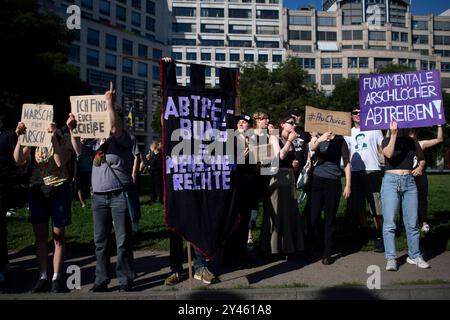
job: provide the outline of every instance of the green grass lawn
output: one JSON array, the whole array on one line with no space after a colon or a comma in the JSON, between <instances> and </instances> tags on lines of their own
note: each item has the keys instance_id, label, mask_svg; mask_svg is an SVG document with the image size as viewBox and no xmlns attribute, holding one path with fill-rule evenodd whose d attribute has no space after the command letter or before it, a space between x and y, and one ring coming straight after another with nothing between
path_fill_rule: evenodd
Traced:
<instances>
[{"instance_id":1,"label":"green grass lawn","mask_svg":"<svg viewBox=\"0 0 450 320\"><path fill-rule=\"evenodd\" d=\"M428 234L422 236L421 244L427 249L450 250L450 175L430 175L429 180L429 222L433 230ZM141 224L142 230L135 238L135 249L168 250L169 246L168 239L170 234L164 225L163 205L158 204L148 205L149 196L141 196L142 217ZM94 252L93 238L92 212L90 207L82 208L77 199L72 202L72 224L66 229L67 249L72 252L79 251L85 251ZM11 251L20 250L33 250L34 238L31 225L28 221L28 211L24 208L20 208L16 216L8 219L8 247ZM345 243L352 236L344 228L340 227L343 222L346 209L346 201L341 199L338 215L336 234L337 240ZM406 239L403 231L397 238L397 250L406 250ZM259 230L262 219L262 210L260 209L257 222L258 229L254 232L255 241L259 238ZM373 244L370 240L366 245L362 246L360 250L372 250ZM145 181L149 176L143 176L142 180L144 185L142 195L146 193Z\"/></svg>"}]
</instances>

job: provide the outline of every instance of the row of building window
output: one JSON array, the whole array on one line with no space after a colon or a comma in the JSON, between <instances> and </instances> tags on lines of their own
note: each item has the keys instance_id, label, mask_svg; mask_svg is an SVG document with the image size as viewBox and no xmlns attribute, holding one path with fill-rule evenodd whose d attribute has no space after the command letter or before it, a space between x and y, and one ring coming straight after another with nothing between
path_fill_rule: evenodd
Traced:
<instances>
[{"instance_id":1,"label":"row of building window","mask_svg":"<svg viewBox=\"0 0 450 320\"><path fill-rule=\"evenodd\" d=\"M88 28L87 33L87 44L94 46L100 46L100 32L94 29ZM105 41L104 45L106 49L116 51L117 49L117 36L106 33L105 36ZM134 55L133 47L134 47L133 41L126 39L122 39L122 53L129 55ZM147 45L142 44L138 44L138 57L148 58L148 49ZM153 58L162 58L162 50L153 48Z\"/></svg>"},{"instance_id":2,"label":"row of building window","mask_svg":"<svg viewBox=\"0 0 450 320\"><path fill-rule=\"evenodd\" d=\"M204 46L221 47L225 47L225 40L215 39L202 39L200 44L197 44L197 40L195 39L174 38L171 43L172 45L183 46ZM253 40L228 40L226 46L231 47L246 47L250 48L253 47ZM279 48L281 44L277 41L255 41L255 47L260 48Z\"/></svg>"},{"instance_id":3,"label":"row of building window","mask_svg":"<svg viewBox=\"0 0 450 320\"><path fill-rule=\"evenodd\" d=\"M174 17L196 17L197 13L197 9L190 7L173 7L172 13ZM221 8L200 8L200 17L219 18L223 18L224 16L225 10ZM253 18L251 9L236 9L228 8L228 18L236 18L249 19ZM279 20L279 10L261 10L257 9L256 12L256 19L262 19Z\"/></svg>"},{"instance_id":4,"label":"row of building window","mask_svg":"<svg viewBox=\"0 0 450 320\"><path fill-rule=\"evenodd\" d=\"M202 52L200 55L200 61L211 61L212 54L208 52ZM191 61L196 61L198 56L196 52L186 52L186 60ZM239 53L229 53L229 61L237 62L241 61ZM226 61L226 53L215 53L215 61ZM246 62L255 62L254 54L246 53L243 60ZM258 54L258 61L264 62L268 62L269 58L269 54ZM178 60L183 60L182 53L180 52L173 52L172 55L173 59ZM282 62L282 55L272 54L272 62Z\"/></svg>"},{"instance_id":5,"label":"row of building window","mask_svg":"<svg viewBox=\"0 0 450 320\"><path fill-rule=\"evenodd\" d=\"M172 32L177 33L181 32L184 33L196 33L197 29L196 24L192 23L181 23L174 22L172 25ZM252 34L252 25L243 25L229 24L228 27L228 33L233 34ZM200 27L200 33L224 33L225 29L224 25L220 24L204 24L202 23ZM256 25L256 33L260 34L279 35L279 26Z\"/></svg>"},{"instance_id":6,"label":"row of building window","mask_svg":"<svg viewBox=\"0 0 450 320\"><path fill-rule=\"evenodd\" d=\"M105 0L99 0L99 12L106 15L110 15L111 7L111 1ZM155 1L145 0L145 9L147 14L153 15L157 14L156 13ZM140 0L131 0L131 6L133 9L142 10L144 7L144 1ZM82 0L81 3L82 8L93 10L93 6L94 2L93 0ZM119 11L124 11L122 10L126 8L116 5L116 14L118 7L123 9L119 9ZM126 5L127 5L127 1L117 1Z\"/></svg>"}]
</instances>

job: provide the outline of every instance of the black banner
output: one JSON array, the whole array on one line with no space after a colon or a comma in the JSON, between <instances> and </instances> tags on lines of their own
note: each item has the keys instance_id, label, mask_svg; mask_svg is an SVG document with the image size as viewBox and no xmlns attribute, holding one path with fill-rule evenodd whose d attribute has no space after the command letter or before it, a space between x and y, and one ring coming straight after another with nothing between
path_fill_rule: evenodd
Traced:
<instances>
[{"instance_id":1,"label":"black banner","mask_svg":"<svg viewBox=\"0 0 450 320\"><path fill-rule=\"evenodd\" d=\"M183 87L176 83L176 63L161 60L161 73L163 140L163 153L165 224L192 244L208 258L213 258L218 249L231 231L238 219L235 204L233 169L233 150L227 143L233 143L234 137L228 137L227 129L234 129L235 100L237 93L237 71L229 68L220 68L220 87L205 88L205 65L190 64L190 86Z\"/></svg>"}]
</instances>

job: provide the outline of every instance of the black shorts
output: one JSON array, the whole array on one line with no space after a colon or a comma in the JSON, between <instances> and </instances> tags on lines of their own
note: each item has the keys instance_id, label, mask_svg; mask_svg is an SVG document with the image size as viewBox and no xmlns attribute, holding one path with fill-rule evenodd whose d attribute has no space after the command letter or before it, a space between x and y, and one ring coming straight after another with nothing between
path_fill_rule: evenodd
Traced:
<instances>
[{"instance_id":1,"label":"black shorts","mask_svg":"<svg viewBox=\"0 0 450 320\"><path fill-rule=\"evenodd\" d=\"M350 211L353 217L366 211L366 202L368 203L370 212L373 216L377 215L382 216L380 194L382 179L382 171L355 171L351 173L351 193L349 201L350 205Z\"/></svg>"}]
</instances>

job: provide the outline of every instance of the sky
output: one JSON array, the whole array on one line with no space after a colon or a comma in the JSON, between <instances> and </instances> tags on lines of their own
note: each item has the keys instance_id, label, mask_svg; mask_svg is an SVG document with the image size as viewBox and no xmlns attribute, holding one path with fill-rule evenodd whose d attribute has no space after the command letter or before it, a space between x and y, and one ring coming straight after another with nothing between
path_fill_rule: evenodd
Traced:
<instances>
[{"instance_id":1,"label":"sky","mask_svg":"<svg viewBox=\"0 0 450 320\"><path fill-rule=\"evenodd\" d=\"M450 2L446 0L412 0L412 13L418 15L426 15L431 13L435 15L438 15L443 12L450 8ZM317 9L320 9L322 4L322 0L284 0L285 7L292 9L296 9L301 6L306 6L310 4L314 5Z\"/></svg>"}]
</instances>

